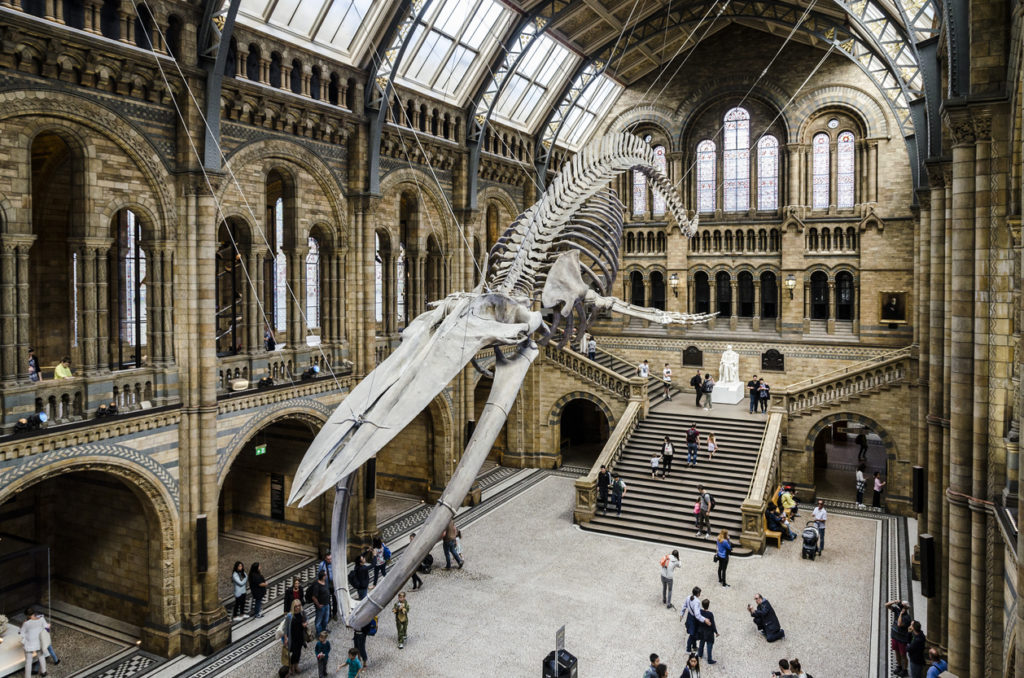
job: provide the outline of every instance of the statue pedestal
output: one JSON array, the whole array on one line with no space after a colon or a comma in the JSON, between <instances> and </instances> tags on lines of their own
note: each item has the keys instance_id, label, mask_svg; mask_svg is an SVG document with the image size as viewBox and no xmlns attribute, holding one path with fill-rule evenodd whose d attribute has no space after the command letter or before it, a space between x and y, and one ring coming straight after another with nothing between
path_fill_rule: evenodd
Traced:
<instances>
[{"instance_id":1,"label":"statue pedestal","mask_svg":"<svg viewBox=\"0 0 1024 678\"><path fill-rule=\"evenodd\" d=\"M745 395L745 388L743 383L739 382L732 382L730 383L719 383L715 384L712 394L712 403L736 404L742 401Z\"/></svg>"}]
</instances>

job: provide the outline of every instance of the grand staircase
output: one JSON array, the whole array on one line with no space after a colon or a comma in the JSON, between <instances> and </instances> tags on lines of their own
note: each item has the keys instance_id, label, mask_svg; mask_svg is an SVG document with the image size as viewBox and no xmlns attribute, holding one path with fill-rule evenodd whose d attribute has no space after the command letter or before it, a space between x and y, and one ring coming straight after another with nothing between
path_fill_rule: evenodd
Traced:
<instances>
[{"instance_id":1,"label":"grand staircase","mask_svg":"<svg viewBox=\"0 0 1024 678\"><path fill-rule=\"evenodd\" d=\"M624 377L629 378L637 376L637 365L628 363L626 360L602 350L599 348L596 354L596 362L604 367L612 370ZM648 391L650 403L652 407L666 401L664 393L663 382L661 377L663 365L651 364L651 369L648 379ZM670 389L670 393L674 399L681 392L679 387L682 375L677 372L673 372L673 385ZM685 380L687 383L691 375L687 373Z\"/></svg>"},{"instance_id":2,"label":"grand staircase","mask_svg":"<svg viewBox=\"0 0 1024 678\"><path fill-rule=\"evenodd\" d=\"M676 411L670 402L652 408L647 417L636 426L613 469L628 484L621 515L598 511L591 520L580 525L584 530L709 550L715 547L714 535L723 528L730 530L735 556L751 553L738 545L742 526L741 504L747 496L765 429L765 421L759 416L746 419L717 416L697 416ZM699 482L715 497L716 505L710 520L713 534L706 539L696 537L694 507ZM671 474L665 479L650 477L650 458L653 451L660 451L664 435L669 435L676 450ZM697 467L686 467L686 431L695 422L703 437ZM709 463L706 451L706 435L713 431L721 448Z\"/></svg>"}]
</instances>

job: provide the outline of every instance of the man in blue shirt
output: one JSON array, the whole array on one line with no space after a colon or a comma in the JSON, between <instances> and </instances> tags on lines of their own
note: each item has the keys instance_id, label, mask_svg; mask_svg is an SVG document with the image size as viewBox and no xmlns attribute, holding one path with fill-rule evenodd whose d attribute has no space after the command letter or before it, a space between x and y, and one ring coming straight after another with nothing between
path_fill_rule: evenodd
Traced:
<instances>
[{"instance_id":1,"label":"man in blue shirt","mask_svg":"<svg viewBox=\"0 0 1024 678\"><path fill-rule=\"evenodd\" d=\"M941 658L941 654L937 648L929 648L929 659L931 662L931 666L927 673L926 678L938 678L941 674L947 670L948 666L946 661Z\"/></svg>"}]
</instances>

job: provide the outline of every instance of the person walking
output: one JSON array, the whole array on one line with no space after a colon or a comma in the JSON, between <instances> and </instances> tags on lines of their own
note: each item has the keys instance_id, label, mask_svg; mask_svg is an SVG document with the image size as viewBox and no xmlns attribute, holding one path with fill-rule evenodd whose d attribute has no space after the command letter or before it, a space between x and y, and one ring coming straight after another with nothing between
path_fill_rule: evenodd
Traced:
<instances>
[{"instance_id":1,"label":"person walking","mask_svg":"<svg viewBox=\"0 0 1024 678\"><path fill-rule=\"evenodd\" d=\"M726 580L726 572L733 547L730 540L728 530L722 529L717 538L717 548L715 560L718 564L718 580L723 587L730 587Z\"/></svg>"},{"instance_id":2,"label":"person walking","mask_svg":"<svg viewBox=\"0 0 1024 678\"><path fill-rule=\"evenodd\" d=\"M595 338L591 334L587 343L587 352L588 358L592 361L596 360L596 353L597 347Z\"/></svg>"},{"instance_id":3,"label":"person walking","mask_svg":"<svg viewBox=\"0 0 1024 678\"><path fill-rule=\"evenodd\" d=\"M290 588L285 591L283 601L284 613L288 615L291 611L293 602L297 601L301 604L303 597L299 578L295 577Z\"/></svg>"},{"instance_id":4,"label":"person walking","mask_svg":"<svg viewBox=\"0 0 1024 678\"><path fill-rule=\"evenodd\" d=\"M408 618L409 606L407 601L405 591L398 593L397 601L393 607L393 613L395 614L397 633L398 648L403 649L407 638Z\"/></svg>"},{"instance_id":5,"label":"person walking","mask_svg":"<svg viewBox=\"0 0 1024 678\"><path fill-rule=\"evenodd\" d=\"M375 622L372 621L361 628L354 629L353 639L353 643L358 652L363 667L368 666L368 658L366 650L366 639L371 629L371 625Z\"/></svg>"},{"instance_id":6,"label":"person walking","mask_svg":"<svg viewBox=\"0 0 1024 678\"><path fill-rule=\"evenodd\" d=\"M821 555L824 547L825 539L825 533L827 518L827 511L824 505L824 500L819 498L816 506L812 513L815 525L819 533L819 537L817 549L817 554Z\"/></svg>"},{"instance_id":7,"label":"person walking","mask_svg":"<svg viewBox=\"0 0 1024 678\"><path fill-rule=\"evenodd\" d=\"M662 458L662 478L666 478L670 472L674 453L674 447L669 438L666 434L663 441L661 454Z\"/></svg>"},{"instance_id":8,"label":"person walking","mask_svg":"<svg viewBox=\"0 0 1024 678\"><path fill-rule=\"evenodd\" d=\"M770 387L763 378L759 380L758 395L761 413L765 413L767 409L770 399Z\"/></svg>"},{"instance_id":9,"label":"person walking","mask_svg":"<svg viewBox=\"0 0 1024 678\"><path fill-rule=\"evenodd\" d=\"M662 458L660 453L655 450L652 454L650 461L651 478L654 479L657 477L661 463Z\"/></svg>"},{"instance_id":10,"label":"person walking","mask_svg":"<svg viewBox=\"0 0 1024 678\"><path fill-rule=\"evenodd\" d=\"M695 421L687 431L687 449L688 453L687 460L687 466L695 467L697 463L697 456L700 439L700 434Z\"/></svg>"},{"instance_id":11,"label":"person walking","mask_svg":"<svg viewBox=\"0 0 1024 678\"><path fill-rule=\"evenodd\" d=\"M703 395L703 379L701 376L699 368L691 379L689 383L694 388L696 396L696 407L700 408Z\"/></svg>"},{"instance_id":12,"label":"person walking","mask_svg":"<svg viewBox=\"0 0 1024 678\"><path fill-rule=\"evenodd\" d=\"M882 492L887 483L888 482L882 480L880 476L880 472L876 471L873 478L873 502L872 506L875 508L881 508L881 498Z\"/></svg>"},{"instance_id":13,"label":"person walking","mask_svg":"<svg viewBox=\"0 0 1024 678\"><path fill-rule=\"evenodd\" d=\"M245 571L244 564L240 561L236 561L232 574L233 591L234 595L233 621L238 621L244 619L244 615L246 598L246 589L248 578Z\"/></svg>"},{"instance_id":14,"label":"person walking","mask_svg":"<svg viewBox=\"0 0 1024 678\"><path fill-rule=\"evenodd\" d=\"M311 586L311 593L310 597L315 607L315 613L314 622L317 635L327 630L331 609L330 606L330 594L326 584L326 572L320 572L317 579Z\"/></svg>"},{"instance_id":15,"label":"person walking","mask_svg":"<svg viewBox=\"0 0 1024 678\"><path fill-rule=\"evenodd\" d=\"M703 484L698 484L697 489L699 497L698 501L699 507L697 534L695 536L706 539L710 529L709 517L711 512L714 507L714 501L712 495L704 489Z\"/></svg>"},{"instance_id":16,"label":"person walking","mask_svg":"<svg viewBox=\"0 0 1024 678\"><path fill-rule=\"evenodd\" d=\"M680 619L685 622L685 626L687 631L687 638L686 651L691 652L696 650L698 644L697 637L697 628L698 624L703 624L710 625L710 621L703 616L701 603L699 597L701 593L700 587L693 587L691 594L686 600L680 612Z\"/></svg>"},{"instance_id":17,"label":"person walking","mask_svg":"<svg viewBox=\"0 0 1024 678\"><path fill-rule=\"evenodd\" d=\"M703 391L705 396L704 401L704 409L709 411L713 409L712 395L715 384L714 380L708 372L705 376L702 386Z\"/></svg>"},{"instance_id":18,"label":"person walking","mask_svg":"<svg viewBox=\"0 0 1024 678\"><path fill-rule=\"evenodd\" d=\"M447 526L442 536L443 542L443 549L446 561L446 570L451 570L451 558L454 557L459 569L463 568L464 562L457 552L457 548L456 540L458 531L453 518L450 518Z\"/></svg>"},{"instance_id":19,"label":"person walking","mask_svg":"<svg viewBox=\"0 0 1024 678\"><path fill-rule=\"evenodd\" d=\"M381 538L378 537L373 540L373 573L374 577L373 584L377 585L379 576L386 576L386 566L390 551L385 546Z\"/></svg>"},{"instance_id":20,"label":"person walking","mask_svg":"<svg viewBox=\"0 0 1024 678\"><path fill-rule=\"evenodd\" d=\"M710 622L709 624L699 625L697 629L699 645L697 651L698 658L705 659L705 647L707 651L706 662L709 666L717 663L713 658L713 646L718 635L717 626L715 622L714 615L709 610L710 600L706 598L701 601L703 617Z\"/></svg>"},{"instance_id":21,"label":"person walking","mask_svg":"<svg viewBox=\"0 0 1024 678\"><path fill-rule=\"evenodd\" d=\"M700 669L700 664L699 659L696 653L690 653L680 678L700 678L701 674Z\"/></svg>"},{"instance_id":22,"label":"person walking","mask_svg":"<svg viewBox=\"0 0 1024 678\"><path fill-rule=\"evenodd\" d=\"M331 617L334 621L338 619L338 606L336 588L334 582L334 574L332 562L332 553L327 553L319 564L317 571L326 573L326 584L329 590L331 602Z\"/></svg>"},{"instance_id":23,"label":"person walking","mask_svg":"<svg viewBox=\"0 0 1024 678\"><path fill-rule=\"evenodd\" d=\"M717 441L714 432L709 433L707 441L707 449L709 456L709 462L712 460L715 453L718 449Z\"/></svg>"},{"instance_id":24,"label":"person walking","mask_svg":"<svg viewBox=\"0 0 1024 678\"><path fill-rule=\"evenodd\" d=\"M655 653L651 653L649 657L650 663L644 674L643 678L657 678L657 670L660 664L660 657Z\"/></svg>"},{"instance_id":25,"label":"person walking","mask_svg":"<svg viewBox=\"0 0 1024 678\"><path fill-rule=\"evenodd\" d=\"M911 624L911 636L907 651L910 678L924 678L925 674L925 655L927 639L922 629L920 621L914 620Z\"/></svg>"},{"instance_id":26,"label":"person walking","mask_svg":"<svg viewBox=\"0 0 1024 678\"><path fill-rule=\"evenodd\" d=\"M315 655L317 659L318 674L318 678L326 678L327 674L327 669L331 645L329 640L327 631L321 631L318 636L318 640L314 647Z\"/></svg>"},{"instance_id":27,"label":"person walking","mask_svg":"<svg viewBox=\"0 0 1024 678\"><path fill-rule=\"evenodd\" d=\"M663 604L670 609L675 608L671 601L674 579L674 571L680 567L679 556L678 550L674 550L668 555L664 556L661 562L661 576Z\"/></svg>"},{"instance_id":28,"label":"person walking","mask_svg":"<svg viewBox=\"0 0 1024 678\"><path fill-rule=\"evenodd\" d=\"M650 372L650 367L648 362L649 361L645 359L638 365L637 370L637 375L643 379L648 379Z\"/></svg>"},{"instance_id":29,"label":"person walking","mask_svg":"<svg viewBox=\"0 0 1024 678\"><path fill-rule=\"evenodd\" d=\"M248 577L248 582L253 601L253 608L251 614L253 618L263 617L262 606L264 598L266 594L268 585L266 580L262 573L259 562L254 562L250 569Z\"/></svg>"},{"instance_id":30,"label":"person walking","mask_svg":"<svg viewBox=\"0 0 1024 678\"><path fill-rule=\"evenodd\" d=\"M357 648L352 647L348 650L346 662L339 666L339 671L347 667L348 669L348 678L357 678L360 673L363 665L359 658Z\"/></svg>"},{"instance_id":31,"label":"person walking","mask_svg":"<svg viewBox=\"0 0 1024 678\"><path fill-rule=\"evenodd\" d=\"M357 562L348 575L348 582L351 587L356 589L357 593L357 600L363 600L366 596L369 589L369 572L372 566L367 563L367 556L364 552L359 557Z\"/></svg>"},{"instance_id":32,"label":"person walking","mask_svg":"<svg viewBox=\"0 0 1024 678\"><path fill-rule=\"evenodd\" d=\"M31 607L25 610L26 620L19 629L19 634L25 658L25 678L32 678L32 671L33 661L37 660L39 664L39 676L47 676L46 663L46 652L43 646L42 637L45 630L45 623L40 615Z\"/></svg>"},{"instance_id":33,"label":"person walking","mask_svg":"<svg viewBox=\"0 0 1024 678\"><path fill-rule=\"evenodd\" d=\"M416 570L414 570L411 577L412 581L412 587L414 591L422 588L423 584L422 579L418 575ZM409 545L411 545L416 537L416 533L411 533L409 540Z\"/></svg>"},{"instance_id":34,"label":"person walking","mask_svg":"<svg viewBox=\"0 0 1024 678\"><path fill-rule=\"evenodd\" d=\"M289 653L290 676L300 673L298 668L302 650L306 645L306 630L308 625L300 601L296 600L292 604L291 610L285 619L285 643Z\"/></svg>"},{"instance_id":35,"label":"person walking","mask_svg":"<svg viewBox=\"0 0 1024 678\"><path fill-rule=\"evenodd\" d=\"M855 438L855 441L859 448L858 453L858 460L862 461L866 460L866 455L868 448L867 440L865 434L862 430Z\"/></svg>"},{"instance_id":36,"label":"person walking","mask_svg":"<svg viewBox=\"0 0 1024 678\"><path fill-rule=\"evenodd\" d=\"M598 494L598 508L604 512L607 510L608 496L609 489L611 482L611 475L605 465L601 465L597 480Z\"/></svg>"},{"instance_id":37,"label":"person walking","mask_svg":"<svg viewBox=\"0 0 1024 678\"><path fill-rule=\"evenodd\" d=\"M864 495L866 484L865 473L866 467L866 463L859 463L856 473L856 502L857 508L864 508Z\"/></svg>"},{"instance_id":38,"label":"person walking","mask_svg":"<svg viewBox=\"0 0 1024 678\"><path fill-rule=\"evenodd\" d=\"M672 372L669 363L665 363L663 370L663 376L664 396L666 400L671 400L670 391L672 379Z\"/></svg>"},{"instance_id":39,"label":"person walking","mask_svg":"<svg viewBox=\"0 0 1024 678\"><path fill-rule=\"evenodd\" d=\"M626 484L617 473L613 475L613 481L611 487L612 502L615 504L617 512L616 515L621 515L622 500L627 490Z\"/></svg>"},{"instance_id":40,"label":"person walking","mask_svg":"<svg viewBox=\"0 0 1024 678\"><path fill-rule=\"evenodd\" d=\"M748 381L746 385L748 389L749 401L749 413L752 414L758 410L759 396L759 381L757 375L754 375L750 381Z\"/></svg>"}]
</instances>

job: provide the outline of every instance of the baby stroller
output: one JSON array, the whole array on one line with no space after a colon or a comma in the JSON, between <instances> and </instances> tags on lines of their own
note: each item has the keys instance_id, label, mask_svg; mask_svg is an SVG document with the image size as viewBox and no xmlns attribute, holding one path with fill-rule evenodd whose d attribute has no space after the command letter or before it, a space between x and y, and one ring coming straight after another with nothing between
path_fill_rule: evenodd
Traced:
<instances>
[{"instance_id":1,"label":"baby stroller","mask_svg":"<svg viewBox=\"0 0 1024 678\"><path fill-rule=\"evenodd\" d=\"M809 521L802 532L803 547L801 555L803 559L809 559L813 561L815 559L820 536L814 521Z\"/></svg>"}]
</instances>

